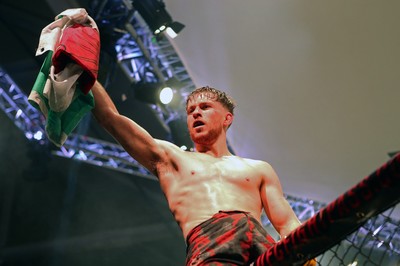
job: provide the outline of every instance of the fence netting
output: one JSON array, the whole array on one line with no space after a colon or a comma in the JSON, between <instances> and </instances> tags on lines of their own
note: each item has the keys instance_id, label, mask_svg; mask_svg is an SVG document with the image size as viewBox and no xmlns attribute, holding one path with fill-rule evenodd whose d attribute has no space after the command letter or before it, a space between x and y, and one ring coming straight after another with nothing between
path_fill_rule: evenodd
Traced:
<instances>
[{"instance_id":1,"label":"fence netting","mask_svg":"<svg viewBox=\"0 0 400 266\"><path fill-rule=\"evenodd\" d=\"M272 248L258 258L255 264L260 266L269 265L302 265L311 258L317 258L317 265L337 265L354 266L359 265L400 266L400 203L400 153L390 160L364 179L327 205L308 200L303 200L288 196L287 198L293 209L303 223L300 227L295 230L286 238L280 241ZM274 238L275 232L264 214L261 221Z\"/></svg>"},{"instance_id":2,"label":"fence netting","mask_svg":"<svg viewBox=\"0 0 400 266\"><path fill-rule=\"evenodd\" d=\"M369 219L365 224L360 227L353 233L349 235L338 244L323 253L317 257L318 265L335 265L358 266L363 265L368 266L372 265L381 266L400 266L400 221L392 217L398 211L400 204Z\"/></svg>"}]
</instances>

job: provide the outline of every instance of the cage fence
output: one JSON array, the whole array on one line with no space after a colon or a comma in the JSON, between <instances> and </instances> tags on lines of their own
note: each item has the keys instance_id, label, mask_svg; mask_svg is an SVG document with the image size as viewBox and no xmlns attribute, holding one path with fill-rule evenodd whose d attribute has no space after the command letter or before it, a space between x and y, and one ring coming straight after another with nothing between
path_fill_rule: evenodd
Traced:
<instances>
[{"instance_id":1,"label":"cage fence","mask_svg":"<svg viewBox=\"0 0 400 266\"><path fill-rule=\"evenodd\" d=\"M358 266L362 265L369 266L400 266L400 204L396 204L388 209L374 216L368 220L354 232L348 235L336 245L327 249L317 257L317 266L335 266L339 265L352 266ZM291 196L286 197L292 208L302 222L306 222L310 218L319 212L318 211L326 206L326 204L307 199L299 198ZM275 239L279 239L278 234L273 228L265 214L262 214L262 223L268 231Z\"/></svg>"}]
</instances>

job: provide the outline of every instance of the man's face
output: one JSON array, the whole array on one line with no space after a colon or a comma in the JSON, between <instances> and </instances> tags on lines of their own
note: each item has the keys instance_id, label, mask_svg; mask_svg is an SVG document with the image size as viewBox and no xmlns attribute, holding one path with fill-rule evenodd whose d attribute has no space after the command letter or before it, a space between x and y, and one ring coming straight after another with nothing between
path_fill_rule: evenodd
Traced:
<instances>
[{"instance_id":1,"label":"man's face","mask_svg":"<svg viewBox=\"0 0 400 266\"><path fill-rule=\"evenodd\" d=\"M194 95L189 101L187 107L187 123L190 135L193 141L196 143L204 145L209 145L213 143L221 134L225 134L224 129L224 123L226 115L230 113L223 107L223 105L215 100L215 96L211 93L203 92Z\"/></svg>"}]
</instances>

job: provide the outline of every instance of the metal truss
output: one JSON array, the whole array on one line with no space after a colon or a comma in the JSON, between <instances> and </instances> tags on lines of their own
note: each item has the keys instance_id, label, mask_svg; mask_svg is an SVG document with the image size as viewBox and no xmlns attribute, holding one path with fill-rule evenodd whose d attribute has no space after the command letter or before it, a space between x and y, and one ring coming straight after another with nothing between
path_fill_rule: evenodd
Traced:
<instances>
[{"instance_id":1,"label":"metal truss","mask_svg":"<svg viewBox=\"0 0 400 266\"><path fill-rule=\"evenodd\" d=\"M180 58L166 35L154 36L145 22L129 1L106 1L106 3L101 3L101 7L95 7L94 9L98 10L96 17L100 25L107 28L112 40L110 45L115 49L116 57L117 61L123 72L132 84L141 83L168 83L168 81L174 80L174 88L182 104L178 104L173 107L167 105L163 106L156 105L152 106L159 114L160 117L168 124L169 121L182 118L185 113L183 99L186 99L187 93L195 88L195 87Z\"/></svg>"},{"instance_id":2,"label":"metal truss","mask_svg":"<svg viewBox=\"0 0 400 266\"><path fill-rule=\"evenodd\" d=\"M45 119L41 113L36 110L33 106L29 104L27 97L14 82L8 74L0 67L0 107L5 113L14 123L18 128L24 132L26 137L30 139L34 138L39 141L44 142L46 141L44 137L45 136L44 129Z\"/></svg>"},{"instance_id":3,"label":"metal truss","mask_svg":"<svg viewBox=\"0 0 400 266\"><path fill-rule=\"evenodd\" d=\"M168 85L170 81L178 99L174 105L169 105L149 104L168 129L170 122L176 121L186 121L186 99L189 93L196 88L180 58L170 41L169 37L165 34L154 36L146 23L137 11L130 1L118 0L116 1L105 1L97 4L101 7L94 7L97 11L96 19L102 26L106 26L108 34L112 36L111 45L117 61L124 74L132 84L141 83L164 83ZM235 153L233 148L228 141L228 147L232 153ZM190 140L180 140L184 143L189 144Z\"/></svg>"},{"instance_id":4,"label":"metal truss","mask_svg":"<svg viewBox=\"0 0 400 266\"><path fill-rule=\"evenodd\" d=\"M179 93L195 88L180 59L168 39L164 35L155 38L142 18L133 8L129 1L102 1L99 7L94 7L99 11L95 17L97 21L105 22L118 37L114 44L117 60L126 75L132 83L143 82L162 82L174 78L180 83ZM84 162L148 178L155 179L149 172L127 154L121 146L111 143L81 135L71 135L60 150L52 151L55 155L84 161ZM48 144L45 131L45 119L41 113L29 104L27 98L4 70L0 69L1 75L0 103L1 107L18 128L24 132L27 138L44 144ZM183 118L184 110L173 109L168 106L160 106L154 105L153 108L166 125L173 120Z\"/></svg>"},{"instance_id":5,"label":"metal truss","mask_svg":"<svg viewBox=\"0 0 400 266\"><path fill-rule=\"evenodd\" d=\"M143 48L147 50L149 54L149 57L157 63L156 73L162 73L164 80L175 78L179 83L179 92L182 93L188 92L194 89L195 87L180 58L166 35L161 35L155 38L139 14L135 12L130 23L125 24L130 35L135 36L135 30L143 44Z\"/></svg>"},{"instance_id":6,"label":"metal truss","mask_svg":"<svg viewBox=\"0 0 400 266\"><path fill-rule=\"evenodd\" d=\"M60 149L60 150L53 151L53 154L63 157L83 161L87 163L111 169L123 172L148 179L157 180L155 176L150 173L147 169L143 167L126 152L120 145L81 135L72 134Z\"/></svg>"},{"instance_id":7,"label":"metal truss","mask_svg":"<svg viewBox=\"0 0 400 266\"><path fill-rule=\"evenodd\" d=\"M83 161L87 163L96 165L136 175L142 177L156 180L156 178L152 175L134 159L128 155L120 145L81 135L71 134L62 148L51 152L58 156ZM47 145L49 142L46 136L45 127L45 119L42 113L33 107L28 101L27 97L14 82L8 74L0 67L0 107L19 129L24 132L25 136L30 140L39 142L40 144Z\"/></svg>"}]
</instances>

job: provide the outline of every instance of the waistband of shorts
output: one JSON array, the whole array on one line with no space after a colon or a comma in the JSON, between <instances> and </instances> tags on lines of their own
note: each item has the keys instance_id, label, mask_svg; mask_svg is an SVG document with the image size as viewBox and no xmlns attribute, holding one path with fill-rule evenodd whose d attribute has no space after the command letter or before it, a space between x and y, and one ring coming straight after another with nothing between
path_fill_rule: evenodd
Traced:
<instances>
[{"instance_id":1,"label":"waistband of shorts","mask_svg":"<svg viewBox=\"0 0 400 266\"><path fill-rule=\"evenodd\" d=\"M202 222L189 231L189 232L186 238L186 245L189 245L189 241L191 238L193 234L194 234L202 228L202 225L210 221L211 220L215 220L220 218L237 214L243 214L247 216L251 216L250 212L243 211L239 210L221 210L216 213L210 218Z\"/></svg>"}]
</instances>

